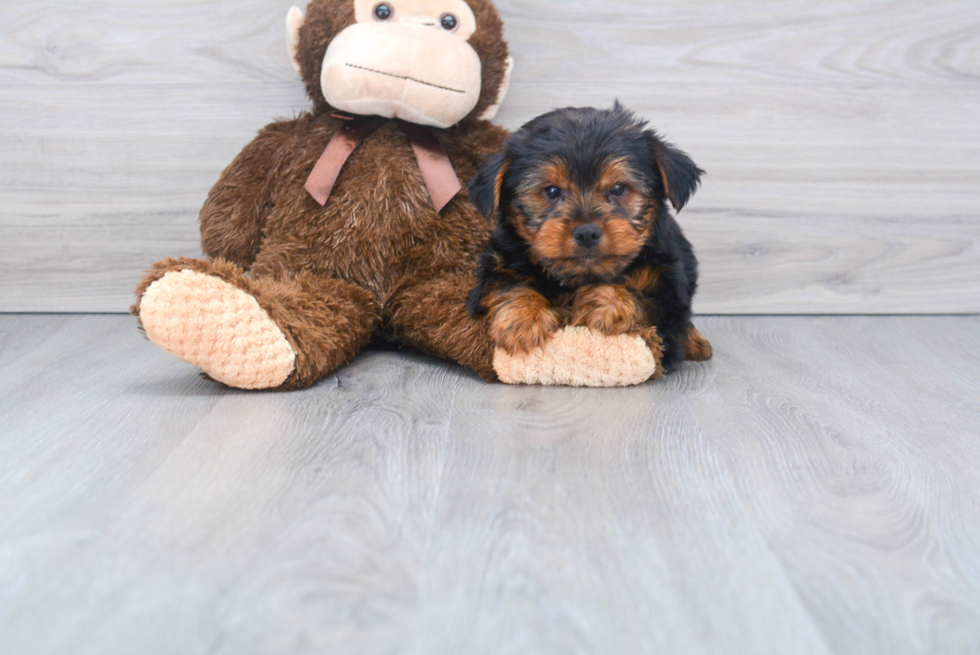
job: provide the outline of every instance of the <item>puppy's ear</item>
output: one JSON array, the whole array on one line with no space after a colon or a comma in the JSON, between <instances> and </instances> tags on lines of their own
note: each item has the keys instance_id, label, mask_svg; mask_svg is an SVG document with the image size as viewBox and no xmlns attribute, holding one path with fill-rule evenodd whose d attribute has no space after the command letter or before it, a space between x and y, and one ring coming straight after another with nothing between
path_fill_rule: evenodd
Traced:
<instances>
[{"instance_id":1,"label":"puppy's ear","mask_svg":"<svg viewBox=\"0 0 980 655\"><path fill-rule=\"evenodd\" d=\"M469 197L480 213L488 218L493 217L499 209L503 190L503 183L508 167L508 163L504 153L500 153L487 158L469 185L468 189Z\"/></svg>"},{"instance_id":2,"label":"puppy's ear","mask_svg":"<svg viewBox=\"0 0 980 655\"><path fill-rule=\"evenodd\" d=\"M653 136L652 142L655 159L662 181L665 192L677 212L683 209L699 187L701 178L704 173L692 160L687 154Z\"/></svg>"}]
</instances>

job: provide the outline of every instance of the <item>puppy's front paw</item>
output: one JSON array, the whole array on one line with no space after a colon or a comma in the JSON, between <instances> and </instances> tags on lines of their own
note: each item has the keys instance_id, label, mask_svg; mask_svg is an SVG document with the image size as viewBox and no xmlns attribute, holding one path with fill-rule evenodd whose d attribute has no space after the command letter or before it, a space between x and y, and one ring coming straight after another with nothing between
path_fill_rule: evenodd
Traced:
<instances>
[{"instance_id":1,"label":"puppy's front paw","mask_svg":"<svg viewBox=\"0 0 980 655\"><path fill-rule=\"evenodd\" d=\"M532 290L518 290L499 295L495 300L491 321L491 335L496 346L510 354L528 353L543 347L561 326L558 314L544 297Z\"/></svg>"},{"instance_id":2,"label":"puppy's front paw","mask_svg":"<svg viewBox=\"0 0 980 655\"><path fill-rule=\"evenodd\" d=\"M573 304L571 325L575 327L586 327L608 336L616 336L636 330L643 320L643 310L633 292L624 286L614 285L592 285L581 288L576 294Z\"/></svg>"}]
</instances>

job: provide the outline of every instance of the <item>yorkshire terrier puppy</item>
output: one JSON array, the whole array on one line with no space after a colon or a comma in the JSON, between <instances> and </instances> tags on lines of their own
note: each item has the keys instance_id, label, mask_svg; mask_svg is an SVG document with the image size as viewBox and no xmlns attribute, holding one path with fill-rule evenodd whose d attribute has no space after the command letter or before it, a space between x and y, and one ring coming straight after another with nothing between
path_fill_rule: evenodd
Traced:
<instances>
[{"instance_id":1,"label":"yorkshire terrier puppy","mask_svg":"<svg viewBox=\"0 0 980 655\"><path fill-rule=\"evenodd\" d=\"M468 187L471 200L486 217L496 216L497 225L487 251L479 259L476 288L471 293L467 309L475 316L490 314L492 338L497 346L512 354L530 352L544 345L562 326L588 327L606 335L637 334L644 338L669 372L685 359L703 361L712 358L711 344L692 326L692 300L697 286L698 266L692 247L669 210L668 201L679 212L698 188L703 173L687 155L662 140L647 124L617 103L612 110L563 109L538 117L511 136L503 152L488 159Z\"/></svg>"}]
</instances>

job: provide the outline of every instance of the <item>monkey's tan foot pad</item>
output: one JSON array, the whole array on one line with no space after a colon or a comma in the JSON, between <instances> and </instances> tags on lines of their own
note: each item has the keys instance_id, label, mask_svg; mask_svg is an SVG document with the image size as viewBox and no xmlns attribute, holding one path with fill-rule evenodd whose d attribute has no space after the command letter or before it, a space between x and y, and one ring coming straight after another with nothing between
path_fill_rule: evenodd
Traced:
<instances>
[{"instance_id":1,"label":"monkey's tan foot pad","mask_svg":"<svg viewBox=\"0 0 980 655\"><path fill-rule=\"evenodd\" d=\"M201 369L212 378L231 387L248 390L271 389L282 386L295 369L296 355L283 332L251 295L221 279L190 270L169 272L149 287L141 299L139 317L147 337L164 351Z\"/></svg>"},{"instance_id":2,"label":"monkey's tan foot pad","mask_svg":"<svg viewBox=\"0 0 980 655\"><path fill-rule=\"evenodd\" d=\"M500 380L507 384L592 387L621 387L642 384L658 374L658 361L642 337L634 335L605 336L586 328L566 327L554 335L544 347L529 354L513 356L499 349L495 352L494 367Z\"/></svg>"}]
</instances>

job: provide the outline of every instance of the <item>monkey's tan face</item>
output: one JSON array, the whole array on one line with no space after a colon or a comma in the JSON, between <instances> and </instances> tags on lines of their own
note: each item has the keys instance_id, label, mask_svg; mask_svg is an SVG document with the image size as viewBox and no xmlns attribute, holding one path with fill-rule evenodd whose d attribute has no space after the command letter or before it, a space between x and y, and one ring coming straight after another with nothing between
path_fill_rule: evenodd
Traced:
<instances>
[{"instance_id":1,"label":"monkey's tan face","mask_svg":"<svg viewBox=\"0 0 980 655\"><path fill-rule=\"evenodd\" d=\"M440 128L448 128L466 117L478 104L482 85L482 66L479 56L467 41L477 30L476 18L464 0L354 0L356 22L339 33L330 44L324 60L321 78L322 91L328 103L337 109L361 115L377 115Z\"/></svg>"}]
</instances>

